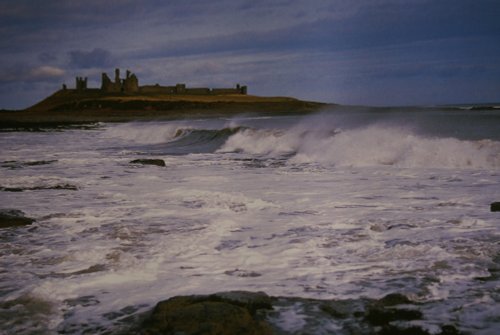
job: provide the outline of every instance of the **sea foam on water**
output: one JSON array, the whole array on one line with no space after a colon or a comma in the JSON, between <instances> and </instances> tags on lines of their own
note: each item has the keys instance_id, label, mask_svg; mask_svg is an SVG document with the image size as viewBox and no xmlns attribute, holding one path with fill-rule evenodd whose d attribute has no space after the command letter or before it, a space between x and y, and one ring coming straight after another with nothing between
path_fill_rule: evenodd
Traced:
<instances>
[{"instance_id":1,"label":"sea foam on water","mask_svg":"<svg viewBox=\"0 0 500 335\"><path fill-rule=\"evenodd\" d=\"M475 334L490 334L499 330L498 313L499 226L497 213L490 212L489 204L500 199L500 143L498 125L476 111L460 111L465 121L451 128L431 121L444 118L442 111L374 113L340 111L305 117L298 116L174 121L99 125L98 129L35 133L31 136L21 132L0 133L1 188L15 187L21 191L0 191L1 203L38 220L30 226L0 231L0 288L0 323L20 334L45 333L91 333L118 332L160 301L181 294L206 294L230 290L264 291L273 296L299 297L294 305L278 307L270 319L286 333L348 333L343 322L360 323L355 318L332 321L304 299L349 299L351 305L397 293L410 298L423 316L418 325L437 334L445 323ZM166 167L130 164L136 158L164 159ZM76 185L76 189L62 188L57 185Z\"/></svg>"}]
</instances>

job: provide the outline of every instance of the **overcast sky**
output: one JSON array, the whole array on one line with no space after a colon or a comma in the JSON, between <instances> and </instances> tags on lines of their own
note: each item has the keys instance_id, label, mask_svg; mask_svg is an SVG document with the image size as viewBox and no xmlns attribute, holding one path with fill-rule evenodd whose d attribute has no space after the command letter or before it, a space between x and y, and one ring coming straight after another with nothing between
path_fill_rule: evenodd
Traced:
<instances>
[{"instance_id":1,"label":"overcast sky","mask_svg":"<svg viewBox=\"0 0 500 335\"><path fill-rule=\"evenodd\" d=\"M101 72L107 72L112 78L114 68L129 69L138 76L140 84L166 84L185 83L189 86L225 87L241 83L249 86L249 94L272 96L280 95L327 102L368 105L420 105L473 102L500 102L500 1L494 0L198 0L169 1L157 0L134 1L130 0L0 0L0 108L25 108L57 90L64 82L72 89L75 76L88 76L90 86L99 87Z\"/></svg>"}]
</instances>

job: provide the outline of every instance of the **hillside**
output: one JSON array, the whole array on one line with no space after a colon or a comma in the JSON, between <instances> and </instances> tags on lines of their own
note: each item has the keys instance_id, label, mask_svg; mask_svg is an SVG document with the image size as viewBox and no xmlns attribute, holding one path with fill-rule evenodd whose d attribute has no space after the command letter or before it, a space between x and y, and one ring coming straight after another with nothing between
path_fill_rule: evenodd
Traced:
<instances>
[{"instance_id":1,"label":"hillside","mask_svg":"<svg viewBox=\"0 0 500 335\"><path fill-rule=\"evenodd\" d=\"M287 97L263 97L239 94L202 95L162 94L148 94L104 93L100 90L90 89L82 92L75 90L60 90L36 104L24 110L18 111L6 111L0 112L0 121L4 128L13 125L21 124L105 122L118 122L140 120L163 120L183 118L211 117L253 113L265 114L306 113L316 111L326 105L322 103L304 101Z\"/></svg>"}]
</instances>

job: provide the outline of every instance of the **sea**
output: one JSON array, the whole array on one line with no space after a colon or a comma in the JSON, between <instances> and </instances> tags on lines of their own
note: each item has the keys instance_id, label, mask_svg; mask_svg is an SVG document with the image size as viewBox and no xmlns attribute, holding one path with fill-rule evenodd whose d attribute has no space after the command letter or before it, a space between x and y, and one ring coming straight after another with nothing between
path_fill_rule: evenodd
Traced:
<instances>
[{"instance_id":1,"label":"sea","mask_svg":"<svg viewBox=\"0 0 500 335\"><path fill-rule=\"evenodd\" d=\"M235 114L229 117L193 118L165 121L104 123L35 129L4 129L0 134L0 209L18 209L37 221L29 226L0 229L0 334L113 334L124 330L162 300L179 295L205 294L236 290L264 292L271 296L342 301L349 299L378 299L392 293L403 294L416 304L424 317L412 322L433 335L441 332L441 325L448 324L465 334L500 334L500 213L490 211L490 204L500 200L500 107L468 106L401 108L330 107L310 115ZM303 308L299 301L291 306L275 313L272 321L285 334L352 334L338 322L308 322L321 317ZM133 163L139 159L162 159L166 166Z\"/></svg>"}]
</instances>

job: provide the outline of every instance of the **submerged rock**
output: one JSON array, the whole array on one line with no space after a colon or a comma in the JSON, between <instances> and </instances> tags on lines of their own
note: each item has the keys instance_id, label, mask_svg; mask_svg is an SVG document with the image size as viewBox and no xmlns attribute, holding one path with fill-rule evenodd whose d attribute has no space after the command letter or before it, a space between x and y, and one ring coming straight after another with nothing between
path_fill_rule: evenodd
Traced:
<instances>
[{"instance_id":1,"label":"submerged rock","mask_svg":"<svg viewBox=\"0 0 500 335\"><path fill-rule=\"evenodd\" d=\"M492 202L490 208L491 212L499 212L500 210L500 202Z\"/></svg>"},{"instance_id":2,"label":"submerged rock","mask_svg":"<svg viewBox=\"0 0 500 335\"><path fill-rule=\"evenodd\" d=\"M66 184L49 185L45 185L29 187L0 187L0 191L9 192L20 192L26 191L47 190L71 190L75 191L79 189L78 188L77 186L71 184L65 183Z\"/></svg>"},{"instance_id":3,"label":"submerged rock","mask_svg":"<svg viewBox=\"0 0 500 335\"><path fill-rule=\"evenodd\" d=\"M25 216L24 212L14 209L0 209L0 228L4 228L13 227L23 226L32 224L35 220L31 218Z\"/></svg>"},{"instance_id":4,"label":"submerged rock","mask_svg":"<svg viewBox=\"0 0 500 335\"><path fill-rule=\"evenodd\" d=\"M154 165L164 167L166 166L165 161L161 159L136 159L129 162L132 164L152 165Z\"/></svg>"},{"instance_id":5,"label":"submerged rock","mask_svg":"<svg viewBox=\"0 0 500 335\"><path fill-rule=\"evenodd\" d=\"M271 308L270 298L264 293L256 293L236 291L203 296L180 296L171 298L157 304L149 318L144 321L141 334L177 334L192 335L197 334L216 335L231 335L235 334L246 335L260 335L273 334L270 326L258 316L257 310Z\"/></svg>"},{"instance_id":6,"label":"submerged rock","mask_svg":"<svg viewBox=\"0 0 500 335\"><path fill-rule=\"evenodd\" d=\"M47 165L50 164L57 162L57 160L42 160L40 161L24 161L26 162L18 161L5 161L0 164L1 167L5 168L14 169L18 169L31 166Z\"/></svg>"}]
</instances>

